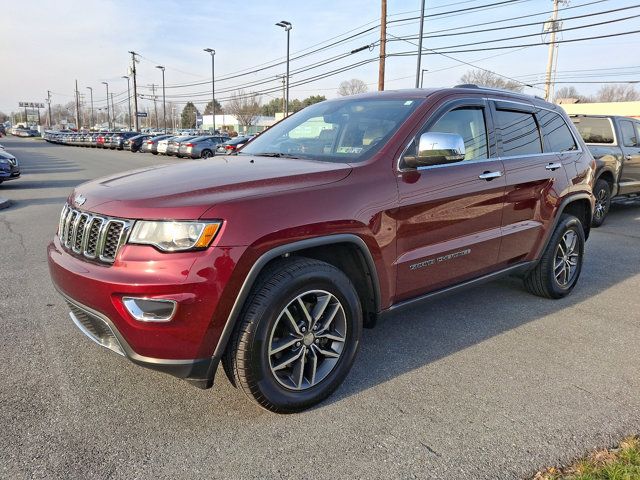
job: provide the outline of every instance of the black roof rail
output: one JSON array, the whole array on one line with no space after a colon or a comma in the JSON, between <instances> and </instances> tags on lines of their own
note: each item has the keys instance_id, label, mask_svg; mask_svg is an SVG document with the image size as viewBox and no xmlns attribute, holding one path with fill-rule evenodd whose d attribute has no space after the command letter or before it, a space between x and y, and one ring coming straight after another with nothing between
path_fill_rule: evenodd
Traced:
<instances>
[{"instance_id":1,"label":"black roof rail","mask_svg":"<svg viewBox=\"0 0 640 480\"><path fill-rule=\"evenodd\" d=\"M474 88L478 89L480 88L477 84L473 84L469 83L467 84L459 84L454 86L453 88Z\"/></svg>"}]
</instances>

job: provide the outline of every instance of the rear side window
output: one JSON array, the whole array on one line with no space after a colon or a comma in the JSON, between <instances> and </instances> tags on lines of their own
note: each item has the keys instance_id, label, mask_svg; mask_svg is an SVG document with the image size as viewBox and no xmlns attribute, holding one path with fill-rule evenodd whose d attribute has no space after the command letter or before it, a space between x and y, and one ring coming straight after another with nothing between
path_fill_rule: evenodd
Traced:
<instances>
[{"instance_id":1,"label":"rear side window","mask_svg":"<svg viewBox=\"0 0 640 480\"><path fill-rule=\"evenodd\" d=\"M572 121L586 144L615 144L614 135L611 121L607 118L583 117L572 117Z\"/></svg>"},{"instance_id":2,"label":"rear side window","mask_svg":"<svg viewBox=\"0 0 640 480\"><path fill-rule=\"evenodd\" d=\"M638 138L637 133L632 122L624 120L620 122L621 131L623 139L623 145L626 147L633 147L638 146Z\"/></svg>"},{"instance_id":3,"label":"rear side window","mask_svg":"<svg viewBox=\"0 0 640 480\"><path fill-rule=\"evenodd\" d=\"M534 118L533 114L522 112L506 110L496 110L496 129L499 134L502 141L502 155L506 156L529 155L542 153L542 145L538 127Z\"/></svg>"},{"instance_id":4,"label":"rear side window","mask_svg":"<svg viewBox=\"0 0 640 480\"><path fill-rule=\"evenodd\" d=\"M542 110L538 115L539 124L551 152L563 152L573 150L577 150L577 146L574 138L569 128L563 118L559 114L546 110Z\"/></svg>"}]
</instances>

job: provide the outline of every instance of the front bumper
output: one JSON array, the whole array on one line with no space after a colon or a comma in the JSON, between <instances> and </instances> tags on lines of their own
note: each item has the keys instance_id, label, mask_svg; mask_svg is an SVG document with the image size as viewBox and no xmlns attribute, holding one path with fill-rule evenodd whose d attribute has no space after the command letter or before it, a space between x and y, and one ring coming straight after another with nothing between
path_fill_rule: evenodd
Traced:
<instances>
[{"instance_id":1,"label":"front bumper","mask_svg":"<svg viewBox=\"0 0 640 480\"><path fill-rule=\"evenodd\" d=\"M6 181L13 180L19 178L21 173L19 167L12 167L8 170L1 169L0 172L0 181Z\"/></svg>"},{"instance_id":2,"label":"front bumper","mask_svg":"<svg viewBox=\"0 0 640 480\"><path fill-rule=\"evenodd\" d=\"M219 359L213 355L235 296L222 294L242 251L243 247L212 247L204 251L166 254L149 247L137 245L125 245L119 252L115 262L110 266L86 260L64 249L56 236L48 248L49 268L54 285L70 305L73 320L80 329L95 342L124 356L135 363L185 379L202 388L210 388ZM144 322L136 320L123 306L122 299L126 296L176 300L178 306L174 318L167 323Z\"/></svg>"}]
</instances>

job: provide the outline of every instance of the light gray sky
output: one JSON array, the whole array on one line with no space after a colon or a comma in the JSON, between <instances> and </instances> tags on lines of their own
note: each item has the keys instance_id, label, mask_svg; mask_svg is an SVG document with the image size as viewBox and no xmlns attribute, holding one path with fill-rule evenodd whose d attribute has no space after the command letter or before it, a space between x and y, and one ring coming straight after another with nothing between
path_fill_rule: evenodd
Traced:
<instances>
[{"instance_id":1,"label":"light gray sky","mask_svg":"<svg viewBox=\"0 0 640 480\"><path fill-rule=\"evenodd\" d=\"M227 75L285 58L286 34L273 24L280 20L292 21L291 44L292 55L335 37L335 41L379 24L380 6L379 0L271 0L239 2L86 0L26 1L1 0L0 11L0 110L8 113L18 109L18 101L42 102L51 89L53 104L73 101L74 82L77 78L81 93L88 94L87 86L93 87L96 107L105 99L103 81L108 81L118 103L126 100L126 76L132 49L143 55L138 66L139 93L151 93L147 86L163 82L155 65L165 65L167 86L210 81L210 56L201 50L206 47L216 48L216 97L222 102L239 85L263 81L267 82L245 90L277 90L277 75L284 73L284 65L232 79L222 80ZM424 46L436 49L450 45L473 44L456 50L542 42L541 24L518 28L500 28L511 25L544 21L552 7L552 0L519 0L478 10L463 10L495 3L501 0L427 0L427 17L424 34L446 29L459 35L426 39ZM638 80L640 75L640 34L559 45L558 81ZM542 82L547 59L547 46L540 45L521 49L450 53L451 57L529 82ZM360 77L374 90L377 84L377 61L291 89L291 99L317 94L333 97L341 80ZM457 83L461 75L471 67L440 55L424 55L425 86L449 86ZM293 71L376 42L380 32L374 27L370 32L290 63ZM387 59L386 89L407 88L414 86L416 57L391 57ZM571 0L561 13L562 18L637 5L636 0ZM618 22L564 32L561 38L568 39L640 30L640 18L631 18ZM291 77L292 83L378 56L376 46ZM387 53L415 51L416 47L404 41L394 41L394 36L418 35L417 20L390 23ZM210 84L167 89L167 99L181 104L194 99L201 109L210 98ZM418 16L420 0L388 0L389 21ZM567 28L640 15L640 7L563 22ZM537 13L541 14L498 24L472 27L465 26ZM598 90L598 84L575 84L579 91L589 94ZM501 38L529 34L535 35L502 43L494 41ZM261 94L263 103L280 95L278 90ZM499 27L499 30L463 35L459 32ZM541 85L524 91L541 95ZM593 68L614 70L575 72Z\"/></svg>"}]
</instances>

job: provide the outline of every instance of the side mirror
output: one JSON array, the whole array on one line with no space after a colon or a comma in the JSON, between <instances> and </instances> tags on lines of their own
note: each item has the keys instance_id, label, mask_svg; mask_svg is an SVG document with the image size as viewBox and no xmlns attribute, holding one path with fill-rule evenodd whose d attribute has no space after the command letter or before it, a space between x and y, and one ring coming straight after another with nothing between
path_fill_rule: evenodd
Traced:
<instances>
[{"instance_id":1,"label":"side mirror","mask_svg":"<svg viewBox=\"0 0 640 480\"><path fill-rule=\"evenodd\" d=\"M461 136L457 134L434 132L427 132L420 135L417 151L417 155L405 155L404 162L408 167L413 168L458 162L464 160L465 154L465 147L464 142Z\"/></svg>"}]
</instances>

